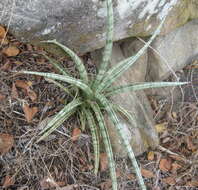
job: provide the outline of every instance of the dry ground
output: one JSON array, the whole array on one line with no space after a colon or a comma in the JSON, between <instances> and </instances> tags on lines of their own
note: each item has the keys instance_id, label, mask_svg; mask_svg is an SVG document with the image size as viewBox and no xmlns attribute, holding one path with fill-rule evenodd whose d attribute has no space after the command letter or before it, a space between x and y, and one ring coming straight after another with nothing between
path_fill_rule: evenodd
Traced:
<instances>
[{"instance_id":1,"label":"dry ground","mask_svg":"<svg viewBox=\"0 0 198 190\"><path fill-rule=\"evenodd\" d=\"M111 188L111 182L109 179L105 153L101 155L101 168L97 178L93 173L93 154L90 133L86 130L80 130L78 118L73 117L44 141L40 143L35 143L38 133L44 125L42 121L45 121L59 111L69 99L61 90L45 80L41 77L26 75L19 75L13 71L27 70L49 72L56 72L52 66L40 54L43 50L28 44L20 43L9 34L0 49L0 154L0 189L25 190L55 189L68 190L88 189L91 190L102 189L106 190ZM148 189L157 190L193 190L198 189L198 104L196 100L192 101L182 101L177 110L172 110L171 102L153 97L149 97L154 111L158 130L160 138L160 146L154 150L150 150L137 158L142 170ZM117 174L119 182L119 190L139 190L134 172L129 161L116 157L117 167ZM76 75L74 64L65 57L58 57L59 61L72 72L73 75ZM81 58L87 63L86 66L90 74L95 73L95 67L88 55ZM196 66L188 66L187 70L196 70ZM79 138L74 138L74 134L80 134Z\"/></svg>"}]
</instances>

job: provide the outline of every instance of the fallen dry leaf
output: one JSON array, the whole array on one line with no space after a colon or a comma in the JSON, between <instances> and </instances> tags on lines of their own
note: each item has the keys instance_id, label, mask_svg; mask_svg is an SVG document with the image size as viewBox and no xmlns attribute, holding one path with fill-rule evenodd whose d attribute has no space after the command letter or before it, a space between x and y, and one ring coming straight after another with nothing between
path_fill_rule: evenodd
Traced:
<instances>
[{"instance_id":1,"label":"fallen dry leaf","mask_svg":"<svg viewBox=\"0 0 198 190\"><path fill-rule=\"evenodd\" d=\"M11 97L14 98L18 98L18 93L17 89L15 85L15 83L13 83L12 86Z\"/></svg>"},{"instance_id":2,"label":"fallen dry leaf","mask_svg":"<svg viewBox=\"0 0 198 190\"><path fill-rule=\"evenodd\" d=\"M2 155L8 152L12 147L14 143L14 139L13 136L5 133L0 133L0 154Z\"/></svg>"},{"instance_id":3,"label":"fallen dry leaf","mask_svg":"<svg viewBox=\"0 0 198 190\"><path fill-rule=\"evenodd\" d=\"M141 173L143 177L148 178L152 178L156 175L152 174L154 173L150 171L145 169L141 168Z\"/></svg>"},{"instance_id":4,"label":"fallen dry leaf","mask_svg":"<svg viewBox=\"0 0 198 190\"><path fill-rule=\"evenodd\" d=\"M155 125L155 128L158 133L161 133L167 130L166 125L168 123L164 122L166 123L163 123Z\"/></svg>"},{"instance_id":5,"label":"fallen dry leaf","mask_svg":"<svg viewBox=\"0 0 198 190\"><path fill-rule=\"evenodd\" d=\"M0 38L4 38L6 34L6 31L4 27L0 25Z\"/></svg>"},{"instance_id":6,"label":"fallen dry leaf","mask_svg":"<svg viewBox=\"0 0 198 190\"><path fill-rule=\"evenodd\" d=\"M172 163L170 159L161 159L159 165L160 170L161 170L165 172L170 171L172 166Z\"/></svg>"},{"instance_id":7,"label":"fallen dry leaf","mask_svg":"<svg viewBox=\"0 0 198 190\"><path fill-rule=\"evenodd\" d=\"M37 94L32 90L30 88L32 84L32 82L30 81L17 80L15 83L16 87L24 89L29 98L33 101L35 101L37 98Z\"/></svg>"},{"instance_id":8,"label":"fallen dry leaf","mask_svg":"<svg viewBox=\"0 0 198 190\"><path fill-rule=\"evenodd\" d=\"M29 89L30 86L29 86L28 82L21 80L16 80L15 83L16 87L18 87L26 90Z\"/></svg>"},{"instance_id":9,"label":"fallen dry leaf","mask_svg":"<svg viewBox=\"0 0 198 190\"><path fill-rule=\"evenodd\" d=\"M193 181L188 181L186 184L186 186L193 187L198 187L198 180L191 180Z\"/></svg>"},{"instance_id":10,"label":"fallen dry leaf","mask_svg":"<svg viewBox=\"0 0 198 190\"><path fill-rule=\"evenodd\" d=\"M25 114L25 119L26 117L27 122L30 122L38 111L38 108L36 107L31 107L33 108L29 107L29 105L28 104L24 104L23 106L23 110Z\"/></svg>"},{"instance_id":11,"label":"fallen dry leaf","mask_svg":"<svg viewBox=\"0 0 198 190\"><path fill-rule=\"evenodd\" d=\"M153 161L155 156L154 152L152 151L150 151L149 153L148 151L147 158L149 161Z\"/></svg>"},{"instance_id":12,"label":"fallen dry leaf","mask_svg":"<svg viewBox=\"0 0 198 190\"><path fill-rule=\"evenodd\" d=\"M100 171L106 171L108 167L108 158L106 153L101 153L100 156Z\"/></svg>"},{"instance_id":13,"label":"fallen dry leaf","mask_svg":"<svg viewBox=\"0 0 198 190\"><path fill-rule=\"evenodd\" d=\"M20 51L17 47L13 46L8 46L10 47L4 48L2 52L9 57L18 55L20 52Z\"/></svg>"},{"instance_id":14,"label":"fallen dry leaf","mask_svg":"<svg viewBox=\"0 0 198 190\"><path fill-rule=\"evenodd\" d=\"M9 176L7 176L4 178L3 187L5 188L10 187L8 186L14 185L15 181L13 177Z\"/></svg>"},{"instance_id":15,"label":"fallen dry leaf","mask_svg":"<svg viewBox=\"0 0 198 190\"><path fill-rule=\"evenodd\" d=\"M176 183L176 181L174 177L165 177L167 178L163 178L162 181L167 184L171 185L175 185Z\"/></svg>"},{"instance_id":16,"label":"fallen dry leaf","mask_svg":"<svg viewBox=\"0 0 198 190\"><path fill-rule=\"evenodd\" d=\"M81 134L81 130L78 128L74 128L73 132L72 130L72 135L71 140L74 141L72 142L77 141Z\"/></svg>"},{"instance_id":17,"label":"fallen dry leaf","mask_svg":"<svg viewBox=\"0 0 198 190\"><path fill-rule=\"evenodd\" d=\"M175 162L172 164L171 172L174 173L176 173L178 169L182 168L183 167L179 164Z\"/></svg>"},{"instance_id":18,"label":"fallen dry leaf","mask_svg":"<svg viewBox=\"0 0 198 190\"><path fill-rule=\"evenodd\" d=\"M192 139L189 135L186 139L187 147L189 150L193 151L193 152L197 150L197 147L193 144Z\"/></svg>"},{"instance_id":19,"label":"fallen dry leaf","mask_svg":"<svg viewBox=\"0 0 198 190\"><path fill-rule=\"evenodd\" d=\"M0 93L0 101L4 100L6 97L6 96Z\"/></svg>"}]
</instances>

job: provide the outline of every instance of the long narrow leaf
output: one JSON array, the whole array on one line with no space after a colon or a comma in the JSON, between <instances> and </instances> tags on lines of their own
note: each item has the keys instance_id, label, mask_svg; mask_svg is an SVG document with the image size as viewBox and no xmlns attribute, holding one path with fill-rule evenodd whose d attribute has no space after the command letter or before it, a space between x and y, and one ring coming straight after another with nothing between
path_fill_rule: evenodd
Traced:
<instances>
[{"instance_id":1,"label":"long narrow leaf","mask_svg":"<svg viewBox=\"0 0 198 190\"><path fill-rule=\"evenodd\" d=\"M75 109L80 105L83 103L80 99L74 99L73 101L68 104L60 111L59 111L56 115L47 125L39 134L40 135L42 135L37 142L41 141L42 140L50 134L58 127L73 113L74 109ZM58 123L58 125L54 125L57 123Z\"/></svg>"},{"instance_id":2,"label":"long narrow leaf","mask_svg":"<svg viewBox=\"0 0 198 190\"><path fill-rule=\"evenodd\" d=\"M135 156L129 141L128 140L125 136L123 132L123 128L122 124L119 120L111 104L105 97L105 96L98 94L96 94L96 96L100 102L105 108L109 116L116 128L118 133L122 140L124 146L131 160L137 176L137 178L142 190L146 190L146 187L143 180L140 169L137 162L135 158Z\"/></svg>"},{"instance_id":3,"label":"long narrow leaf","mask_svg":"<svg viewBox=\"0 0 198 190\"><path fill-rule=\"evenodd\" d=\"M69 75L65 68L63 68L60 64L59 62L58 64L58 61L52 58L51 58L44 54L41 54L57 69L60 73L61 73L66 76L70 76Z\"/></svg>"},{"instance_id":4,"label":"long narrow leaf","mask_svg":"<svg viewBox=\"0 0 198 190\"><path fill-rule=\"evenodd\" d=\"M117 180L116 176L115 163L113 157L113 153L110 140L109 137L105 124L104 119L99 107L96 103L90 103L90 105L94 112L100 129L100 132L103 138L104 146L105 144L105 149L107 154L109 167L111 179L112 181L112 188L113 190L117 190Z\"/></svg>"},{"instance_id":5,"label":"long narrow leaf","mask_svg":"<svg viewBox=\"0 0 198 190\"><path fill-rule=\"evenodd\" d=\"M126 85L118 86L114 87L109 90L108 89L105 95L107 96L111 96L119 93L123 93L129 91L135 91L142 90L150 88L155 88L166 87L175 86L179 86L184 85L189 83L187 82L145 82L147 83L135 84Z\"/></svg>"},{"instance_id":6,"label":"long narrow leaf","mask_svg":"<svg viewBox=\"0 0 198 190\"><path fill-rule=\"evenodd\" d=\"M88 77L87 72L84 65L81 60L76 53L75 54L72 50L56 41L57 40L49 40L47 41L42 41L42 43L50 43L56 45L66 52L71 58L75 63L79 72L79 73L81 80L83 80L86 84L88 81Z\"/></svg>"},{"instance_id":7,"label":"long narrow leaf","mask_svg":"<svg viewBox=\"0 0 198 190\"><path fill-rule=\"evenodd\" d=\"M112 108L116 111L121 113L122 115L126 117L129 122L134 126L136 125L135 122L134 118L133 118L131 113L128 112L130 111L128 111L121 106L116 104L112 104Z\"/></svg>"},{"instance_id":8,"label":"long narrow leaf","mask_svg":"<svg viewBox=\"0 0 198 190\"><path fill-rule=\"evenodd\" d=\"M107 70L110 60L112 52L113 38L113 31L114 23L113 25L114 20L113 13L113 9L112 0L106 0L107 10L107 18L108 22L107 27L106 40L106 44L104 50L102 59L102 63L100 64L99 71L94 84L93 87L93 89L97 88L97 87L100 83L103 78L105 73Z\"/></svg>"},{"instance_id":9,"label":"long narrow leaf","mask_svg":"<svg viewBox=\"0 0 198 190\"><path fill-rule=\"evenodd\" d=\"M89 127L90 127L90 129L92 137L94 151L95 161L94 171L95 175L97 175L99 166L99 136L97 128L95 122L94 118L90 110L88 109L86 109L85 112Z\"/></svg>"},{"instance_id":10,"label":"long narrow leaf","mask_svg":"<svg viewBox=\"0 0 198 190\"><path fill-rule=\"evenodd\" d=\"M161 22L160 24L152 36L146 44L133 56L129 58L122 61L115 66L107 72L105 77L102 82L98 87L96 91L97 92L99 92L107 88L108 87L120 76L132 65L137 61L137 60L145 51L150 45L155 38L159 33L162 26L165 20L165 17Z\"/></svg>"},{"instance_id":11,"label":"long narrow leaf","mask_svg":"<svg viewBox=\"0 0 198 190\"><path fill-rule=\"evenodd\" d=\"M20 73L29 74L31 74L41 76L52 79L63 81L71 84L78 87L79 88L84 91L87 95L91 96L92 94L92 90L82 81L78 79L73 78L68 76L58 75L60 74L48 73L40 72L24 71L20 71Z\"/></svg>"},{"instance_id":12,"label":"long narrow leaf","mask_svg":"<svg viewBox=\"0 0 198 190\"><path fill-rule=\"evenodd\" d=\"M85 115L86 111L86 110L84 106L81 106L78 112L80 123L81 127L80 125L82 131L84 131L86 126L86 113Z\"/></svg>"},{"instance_id":13,"label":"long narrow leaf","mask_svg":"<svg viewBox=\"0 0 198 190\"><path fill-rule=\"evenodd\" d=\"M43 132L43 133L37 141L37 143L41 141L47 137L59 127L77 110L75 109L71 111L71 112L63 114L63 115L59 117L60 118L55 121L53 121L53 125L51 120L50 122L51 124L49 124L53 126L53 127L46 129L48 130L44 129L42 132ZM45 133L44 131L45 130Z\"/></svg>"}]
</instances>

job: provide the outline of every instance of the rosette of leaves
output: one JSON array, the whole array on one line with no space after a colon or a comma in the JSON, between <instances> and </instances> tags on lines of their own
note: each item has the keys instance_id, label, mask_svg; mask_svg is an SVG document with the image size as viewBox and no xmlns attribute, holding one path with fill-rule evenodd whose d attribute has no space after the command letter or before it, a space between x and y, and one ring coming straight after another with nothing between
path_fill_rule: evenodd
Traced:
<instances>
[{"instance_id":1,"label":"rosette of leaves","mask_svg":"<svg viewBox=\"0 0 198 190\"><path fill-rule=\"evenodd\" d=\"M70 74L55 60L45 55L45 56L50 62L61 74L26 71L21 71L20 73L30 74L42 76L49 80L58 86L68 94L72 96L72 92L62 84L56 81L61 81L69 84L77 89L78 92L71 102L65 105L63 109L59 111L41 132L38 141L42 140L59 127L73 114L77 113L81 119L83 126L85 121L90 129L92 137L95 158L94 173L97 174L99 166L99 151L100 153L99 137L101 136L104 144L108 159L109 169L112 182L112 189L117 190L118 188L116 176L115 165L112 148L107 128L105 124L104 114L107 114L117 130L117 132L121 138L123 145L126 150L134 168L137 176L138 181L142 190L146 190L146 188L137 162L132 148L128 139L124 136L122 123L118 119L117 113L120 112L125 115L132 124L133 117L123 108L119 106L115 106L109 99L109 97L123 92L141 90L149 88L153 88L182 85L187 83L175 82L160 82L138 83L121 86L112 86L112 83L122 75L126 70L130 68L149 46L160 30L164 21L163 19L160 24L150 39L138 52L138 53L120 62L112 68L109 68L109 64L111 56L113 40L113 13L112 0L106 0L107 10L107 23L106 42L101 63L96 76L93 80L89 78L83 62L72 50L54 40L45 41L41 43L55 44L65 52L75 63L79 73L79 78L75 78Z\"/></svg>"}]
</instances>

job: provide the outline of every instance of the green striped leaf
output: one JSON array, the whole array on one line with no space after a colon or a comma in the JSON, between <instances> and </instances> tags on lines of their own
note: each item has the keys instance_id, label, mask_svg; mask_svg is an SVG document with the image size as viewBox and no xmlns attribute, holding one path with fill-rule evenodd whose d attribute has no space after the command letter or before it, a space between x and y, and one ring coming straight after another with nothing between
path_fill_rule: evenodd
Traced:
<instances>
[{"instance_id":1,"label":"green striped leaf","mask_svg":"<svg viewBox=\"0 0 198 190\"><path fill-rule=\"evenodd\" d=\"M60 63L56 60L47 56L48 55L42 54L54 67L55 68L61 73L66 76L70 76L69 75L66 69L62 67Z\"/></svg>"},{"instance_id":2,"label":"green striped leaf","mask_svg":"<svg viewBox=\"0 0 198 190\"><path fill-rule=\"evenodd\" d=\"M186 84L188 84L188 82L147 82L145 83L135 84L125 85L114 87L106 91L105 95L107 96L111 96L119 93L122 93L130 91L135 91L147 89L152 88L169 87L185 85Z\"/></svg>"},{"instance_id":3,"label":"green striped leaf","mask_svg":"<svg viewBox=\"0 0 198 190\"><path fill-rule=\"evenodd\" d=\"M107 154L109 167L111 179L112 181L112 188L113 190L117 190L117 180L115 167L115 163L113 157L113 153L110 140L109 137L108 132L106 128L103 116L99 107L98 104L90 103L90 105L92 109L93 110L97 120L100 130L100 132L102 136L105 147L106 152Z\"/></svg>"},{"instance_id":4,"label":"green striped leaf","mask_svg":"<svg viewBox=\"0 0 198 190\"><path fill-rule=\"evenodd\" d=\"M112 0L106 0L107 10L107 21L108 21L107 25L106 40L106 44L104 50L102 59L102 63L100 64L99 71L93 86L93 89L96 89L100 83L103 78L105 73L107 70L111 57L112 52L113 38L113 30L114 24L113 9Z\"/></svg>"},{"instance_id":5,"label":"green striped leaf","mask_svg":"<svg viewBox=\"0 0 198 190\"><path fill-rule=\"evenodd\" d=\"M85 113L86 113L84 104L83 106L81 106L78 112L80 122L81 126L81 130L84 131L85 130L86 122L86 117Z\"/></svg>"},{"instance_id":6,"label":"green striped leaf","mask_svg":"<svg viewBox=\"0 0 198 190\"><path fill-rule=\"evenodd\" d=\"M127 152L130 159L131 160L136 173L138 181L140 185L142 190L146 190L146 187L144 183L143 177L142 177L140 169L137 162L133 151L129 141L128 140L125 136L123 131L123 127L121 122L119 120L111 104L106 98L106 97L100 94L96 94L96 96L98 100L105 108L109 116L109 117L112 121L116 128L118 133L122 140L124 146Z\"/></svg>"},{"instance_id":7,"label":"green striped leaf","mask_svg":"<svg viewBox=\"0 0 198 190\"><path fill-rule=\"evenodd\" d=\"M63 115L52 124L50 124L54 126L50 128L47 128L49 129L44 132L45 129L42 131L45 133L41 134L40 138L36 141L37 143L43 140L47 137L59 127L72 115L73 115L76 110L75 109L69 113ZM53 121L53 118L52 119Z\"/></svg>"},{"instance_id":8,"label":"green striped leaf","mask_svg":"<svg viewBox=\"0 0 198 190\"><path fill-rule=\"evenodd\" d=\"M29 74L31 74L46 77L44 78L49 78L51 79L63 81L73 85L81 89L82 91L83 89L83 92L89 96L93 96L91 95L93 94L91 89L82 81L78 79L73 78L68 76L58 75L60 74L48 73L41 72L25 71L20 71L20 73Z\"/></svg>"},{"instance_id":9,"label":"green striped leaf","mask_svg":"<svg viewBox=\"0 0 198 190\"><path fill-rule=\"evenodd\" d=\"M158 27L152 36L146 44L133 56L126 59L122 61L112 68L105 74L105 78L103 79L102 83L100 83L96 91L97 93L102 91L108 87L120 76L130 67L134 64L137 60L145 51L150 45L155 38L159 33L162 26L165 20L166 19L163 19Z\"/></svg>"},{"instance_id":10,"label":"green striped leaf","mask_svg":"<svg viewBox=\"0 0 198 190\"><path fill-rule=\"evenodd\" d=\"M132 114L121 106L116 104L112 104L112 108L116 111L120 113L127 118L128 121L134 126L136 126L134 119L132 116Z\"/></svg>"},{"instance_id":11,"label":"green striped leaf","mask_svg":"<svg viewBox=\"0 0 198 190\"><path fill-rule=\"evenodd\" d=\"M40 135L42 135L37 142L41 141L42 140L54 131L58 127L69 117L73 114L74 110L79 106L83 104L83 102L78 98L79 99L75 99L64 107L61 111L60 110L47 125L39 134Z\"/></svg>"},{"instance_id":12,"label":"green striped leaf","mask_svg":"<svg viewBox=\"0 0 198 190\"><path fill-rule=\"evenodd\" d=\"M100 154L99 145L99 136L98 131L96 126L94 117L93 117L92 113L89 109L85 109L85 112L88 123L88 125L90 129L92 137L94 152L95 162L94 171L95 175L97 175L99 167L99 152Z\"/></svg>"},{"instance_id":13,"label":"green striped leaf","mask_svg":"<svg viewBox=\"0 0 198 190\"><path fill-rule=\"evenodd\" d=\"M87 72L84 65L81 60L76 53L75 54L72 50L65 46L55 40L49 40L47 41L43 41L40 43L50 43L55 45L59 47L68 54L75 63L79 72L79 73L81 80L82 80L86 83L88 83L88 77Z\"/></svg>"}]
</instances>

